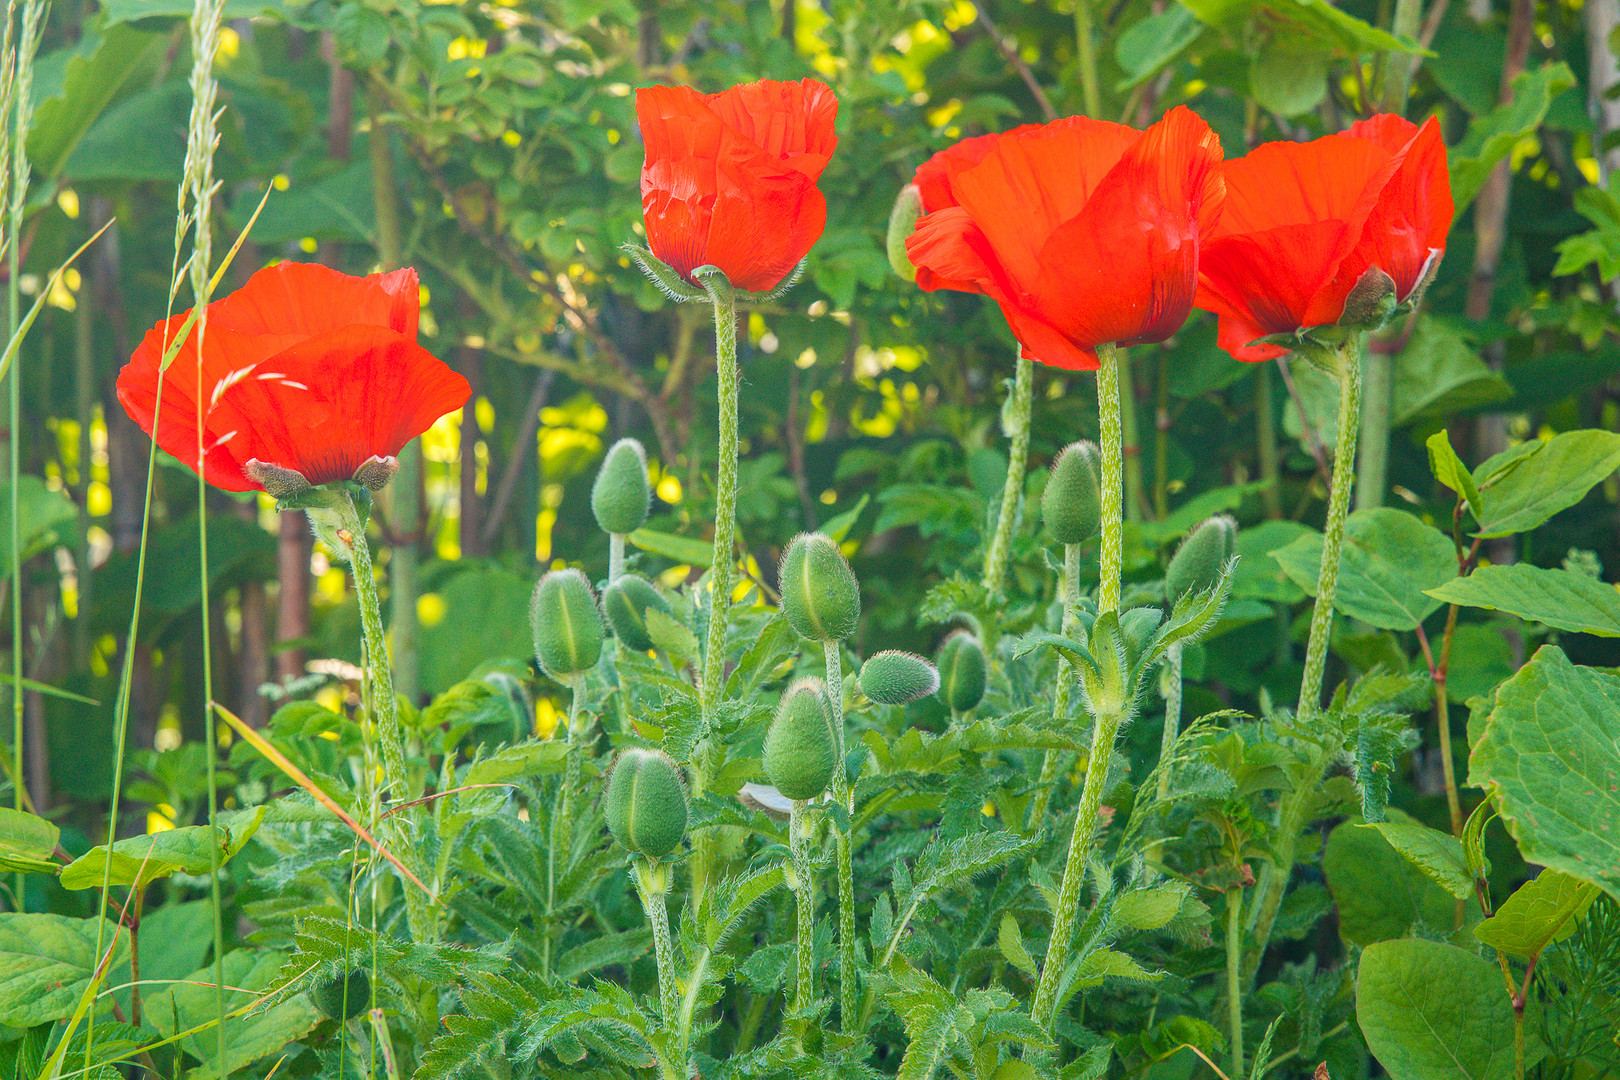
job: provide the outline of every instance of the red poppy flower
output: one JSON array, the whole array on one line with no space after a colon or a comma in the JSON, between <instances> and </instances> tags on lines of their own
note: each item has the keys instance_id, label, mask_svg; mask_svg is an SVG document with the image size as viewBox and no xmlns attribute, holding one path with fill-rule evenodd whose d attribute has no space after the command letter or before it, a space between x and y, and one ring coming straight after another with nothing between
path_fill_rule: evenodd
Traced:
<instances>
[{"instance_id":1,"label":"red poppy flower","mask_svg":"<svg viewBox=\"0 0 1620 1080\"><path fill-rule=\"evenodd\" d=\"M314 264L284 262L256 272L240 290L209 305L200 371L195 329L163 375L160 429L153 433L160 363L187 317L181 314L153 327L120 373L116 392L127 413L166 451L195 469L198 461L197 408L203 402L201 473L209 483L232 492L265 488L245 471L251 461L299 473L313 485L348 479L371 457L391 457L441 416L464 404L471 391L468 382L417 344L419 293L416 271L408 268L369 277L354 277Z\"/></svg>"},{"instance_id":2,"label":"red poppy flower","mask_svg":"<svg viewBox=\"0 0 1620 1080\"><path fill-rule=\"evenodd\" d=\"M1405 303L1432 273L1442 253L1454 213L1445 148L1435 118L1420 126L1388 113L1355 124L1348 131L1305 143L1271 142L1223 165L1227 188L1226 209L1205 245L1197 304L1219 316L1219 345L1240 360L1262 361L1288 352L1284 345L1250 344L1263 336L1340 323L1352 290L1370 270L1382 271L1392 281L1395 302Z\"/></svg>"},{"instance_id":3,"label":"red poppy flower","mask_svg":"<svg viewBox=\"0 0 1620 1080\"><path fill-rule=\"evenodd\" d=\"M827 85L808 78L800 82L759 81L704 97L688 87L653 87L637 90L636 107L646 150L641 185L649 248L689 283L693 269L710 264L723 270L734 287L755 292L773 290L803 259L826 227L826 201L815 185L835 149L836 97Z\"/></svg>"},{"instance_id":4,"label":"red poppy flower","mask_svg":"<svg viewBox=\"0 0 1620 1080\"><path fill-rule=\"evenodd\" d=\"M982 292L997 301L1029 359L1064 368L1096 369L1095 347L1107 343L1131 344L1164 340L1184 323L1194 295L1201 234L1213 224L1222 204L1219 141L1206 122L1180 106L1146 131L1078 116L966 141L934 157L917 172L925 210L906 246L921 288Z\"/></svg>"}]
</instances>

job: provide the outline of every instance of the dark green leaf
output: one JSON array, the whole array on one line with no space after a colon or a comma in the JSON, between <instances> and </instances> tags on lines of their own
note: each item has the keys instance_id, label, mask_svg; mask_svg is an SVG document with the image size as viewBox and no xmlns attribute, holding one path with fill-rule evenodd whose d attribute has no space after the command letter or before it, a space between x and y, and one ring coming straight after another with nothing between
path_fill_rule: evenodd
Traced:
<instances>
[{"instance_id":1,"label":"dark green leaf","mask_svg":"<svg viewBox=\"0 0 1620 1080\"><path fill-rule=\"evenodd\" d=\"M1612 586L1569 570L1543 568L1521 563L1480 567L1467 577L1459 577L1439 587L1426 590L1427 595L1448 603L1502 611L1562 630L1606 637L1620 637L1620 593Z\"/></svg>"}]
</instances>

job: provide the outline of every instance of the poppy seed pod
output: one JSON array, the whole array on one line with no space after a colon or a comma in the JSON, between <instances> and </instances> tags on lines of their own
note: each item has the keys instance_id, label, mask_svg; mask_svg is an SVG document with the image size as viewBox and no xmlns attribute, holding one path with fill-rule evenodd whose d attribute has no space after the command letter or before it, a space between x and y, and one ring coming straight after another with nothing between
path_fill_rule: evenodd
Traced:
<instances>
[{"instance_id":1,"label":"poppy seed pod","mask_svg":"<svg viewBox=\"0 0 1620 1080\"><path fill-rule=\"evenodd\" d=\"M890 650L875 654L863 664L859 678L861 689L869 699L880 704L901 705L934 693L940 686L939 673L932 663L921 657L907 652Z\"/></svg>"},{"instance_id":2,"label":"poppy seed pod","mask_svg":"<svg viewBox=\"0 0 1620 1080\"><path fill-rule=\"evenodd\" d=\"M1081 543L1098 534L1101 518L1099 452L1097 446L1089 441L1079 441L1065 447L1054 463L1042 496L1042 515L1048 531L1057 542L1064 544Z\"/></svg>"},{"instance_id":3,"label":"poppy seed pod","mask_svg":"<svg viewBox=\"0 0 1620 1080\"><path fill-rule=\"evenodd\" d=\"M649 581L637 575L623 574L604 589L601 598L602 609L615 636L626 646L637 651L644 651L655 647L646 627L647 613L653 609L669 616L671 609L669 603Z\"/></svg>"},{"instance_id":4,"label":"poppy seed pod","mask_svg":"<svg viewBox=\"0 0 1620 1080\"><path fill-rule=\"evenodd\" d=\"M977 706L984 696L987 683L987 661L982 644L970 631L960 630L949 635L941 645L936 655L936 663L940 679L939 694L949 708L957 712L964 712Z\"/></svg>"},{"instance_id":5,"label":"poppy seed pod","mask_svg":"<svg viewBox=\"0 0 1620 1080\"><path fill-rule=\"evenodd\" d=\"M633 853L655 860L667 855L678 846L686 830L688 811L686 791L678 767L671 758L659 751L630 747L619 755L609 772L603 806L608 827L615 840Z\"/></svg>"},{"instance_id":6,"label":"poppy seed pod","mask_svg":"<svg viewBox=\"0 0 1620 1080\"><path fill-rule=\"evenodd\" d=\"M791 541L779 564L781 608L791 626L803 637L826 642L843 640L855 631L860 615L860 596L858 582L834 540L822 533L804 533Z\"/></svg>"},{"instance_id":7,"label":"poppy seed pod","mask_svg":"<svg viewBox=\"0 0 1620 1080\"><path fill-rule=\"evenodd\" d=\"M1188 536L1171 560L1166 576L1166 599L1172 604L1187 593L1207 591L1218 582L1222 569L1233 553L1236 525L1231 516L1217 515L1206 520Z\"/></svg>"},{"instance_id":8,"label":"poppy seed pod","mask_svg":"<svg viewBox=\"0 0 1620 1080\"><path fill-rule=\"evenodd\" d=\"M610 534L627 534L639 528L647 519L651 498L647 475L647 463L643 445L637 439L625 438L615 443L609 450L592 486L591 503L593 514L600 528Z\"/></svg>"},{"instance_id":9,"label":"poppy seed pod","mask_svg":"<svg viewBox=\"0 0 1620 1080\"><path fill-rule=\"evenodd\" d=\"M765 737L763 754L765 771L773 786L789 799L806 800L818 796L828 787L838 762L841 741L828 704L825 684L820 679L803 679L793 684L784 695Z\"/></svg>"},{"instance_id":10,"label":"poppy seed pod","mask_svg":"<svg viewBox=\"0 0 1620 1080\"><path fill-rule=\"evenodd\" d=\"M553 570L542 577L533 593L530 612L535 654L546 674L558 678L584 672L595 665L600 655L603 639L603 625L591 588L583 573L576 569Z\"/></svg>"},{"instance_id":11,"label":"poppy seed pod","mask_svg":"<svg viewBox=\"0 0 1620 1080\"><path fill-rule=\"evenodd\" d=\"M347 1021L357 1016L369 1007L371 990L370 978L364 970L356 969L343 976L335 977L318 984L310 992L311 998L321 1013L334 1020Z\"/></svg>"}]
</instances>

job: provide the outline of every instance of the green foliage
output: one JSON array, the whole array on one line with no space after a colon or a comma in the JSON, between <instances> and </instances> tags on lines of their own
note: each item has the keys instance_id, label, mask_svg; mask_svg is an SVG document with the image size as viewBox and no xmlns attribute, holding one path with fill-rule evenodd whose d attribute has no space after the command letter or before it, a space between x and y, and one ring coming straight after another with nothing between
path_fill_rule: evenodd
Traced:
<instances>
[{"instance_id":1,"label":"green foliage","mask_svg":"<svg viewBox=\"0 0 1620 1080\"><path fill-rule=\"evenodd\" d=\"M1381 941L1364 949L1358 970L1357 1020L1370 1048L1395 1080L1438 1080L1442 1077L1472 1080L1505 1080L1513 1075L1513 1014L1501 987L1501 976L1490 963L1458 947L1435 942L1410 939Z\"/></svg>"}]
</instances>

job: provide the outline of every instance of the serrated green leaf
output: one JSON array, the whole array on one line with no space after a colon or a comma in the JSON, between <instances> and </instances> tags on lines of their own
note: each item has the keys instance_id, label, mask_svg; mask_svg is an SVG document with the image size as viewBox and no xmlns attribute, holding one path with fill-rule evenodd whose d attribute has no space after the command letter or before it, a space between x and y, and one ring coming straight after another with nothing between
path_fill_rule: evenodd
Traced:
<instances>
[{"instance_id":1,"label":"serrated green leaf","mask_svg":"<svg viewBox=\"0 0 1620 1080\"><path fill-rule=\"evenodd\" d=\"M1455 918L1455 899L1418 868L1407 861L1375 830L1348 823L1336 827L1329 835L1322 866L1339 913L1339 932L1346 942L1362 945L1406 935L1416 925L1439 928L1450 928ZM1389 811L1395 820L1401 820L1395 811Z\"/></svg>"},{"instance_id":2,"label":"serrated green leaf","mask_svg":"<svg viewBox=\"0 0 1620 1080\"><path fill-rule=\"evenodd\" d=\"M1483 513L1476 536L1487 538L1507 536L1532 530L1560 511L1580 502L1589 490L1620 468L1620 433L1589 429L1562 433L1545 442L1528 444L1531 448L1500 464L1495 458L1482 464L1475 477L1480 489ZM1494 464L1495 468L1486 475L1479 475Z\"/></svg>"},{"instance_id":3,"label":"serrated green leaf","mask_svg":"<svg viewBox=\"0 0 1620 1080\"><path fill-rule=\"evenodd\" d=\"M1537 957L1549 945L1565 939L1575 932L1577 920L1601 893L1598 887L1548 868L1517 889L1489 918L1474 928L1475 937L1486 945L1510 954L1528 959Z\"/></svg>"},{"instance_id":4,"label":"serrated green leaf","mask_svg":"<svg viewBox=\"0 0 1620 1080\"><path fill-rule=\"evenodd\" d=\"M1483 186L1488 175L1519 141L1534 132L1544 119L1553 97L1576 84L1575 77L1567 64L1560 62L1546 63L1534 70L1523 72L1514 81L1511 99L1487 115L1475 118L1461 143L1451 149L1449 156L1450 178L1456 218L1460 218Z\"/></svg>"},{"instance_id":5,"label":"serrated green leaf","mask_svg":"<svg viewBox=\"0 0 1620 1080\"><path fill-rule=\"evenodd\" d=\"M1463 464L1450 444L1448 430L1442 429L1429 437L1426 441L1431 472L1438 481L1462 497L1477 522L1482 514L1482 506L1478 489L1471 474Z\"/></svg>"},{"instance_id":6,"label":"serrated green leaf","mask_svg":"<svg viewBox=\"0 0 1620 1080\"><path fill-rule=\"evenodd\" d=\"M0 1023L20 1029L65 1018L74 1012L98 965L98 924L96 920L74 919L56 914L0 913ZM106 920L99 926L102 948L117 948L110 968L128 963L128 937Z\"/></svg>"},{"instance_id":7,"label":"serrated green leaf","mask_svg":"<svg viewBox=\"0 0 1620 1080\"><path fill-rule=\"evenodd\" d=\"M287 1043L303 1036L323 1018L308 996L297 995L266 1008L252 1010L224 1023L226 1074L281 1050ZM215 971L211 964L187 976L186 980L146 997L146 1017L167 1037L208 1023L218 1016L214 985ZM227 1014L255 1000L260 993L274 986L285 957L275 952L239 949L224 956L225 1008ZM181 1039L181 1045L203 1063L187 1075L203 1080L219 1077L215 1069L216 1031L208 1029Z\"/></svg>"},{"instance_id":8,"label":"serrated green leaf","mask_svg":"<svg viewBox=\"0 0 1620 1080\"><path fill-rule=\"evenodd\" d=\"M1001 919L998 935L998 946L1004 958L1016 968L1033 977L1038 974L1038 967L1024 945L1016 917L1010 912L1004 912Z\"/></svg>"},{"instance_id":9,"label":"serrated green leaf","mask_svg":"<svg viewBox=\"0 0 1620 1080\"><path fill-rule=\"evenodd\" d=\"M1620 717L1620 677L1572 664L1559 648L1547 645L1497 691L1495 702L1469 760L1469 783L1488 789L1525 859L1597 885L1620 900Z\"/></svg>"},{"instance_id":10,"label":"serrated green leaf","mask_svg":"<svg viewBox=\"0 0 1620 1080\"><path fill-rule=\"evenodd\" d=\"M1376 941L1362 952L1357 981L1356 1017L1369 1048L1393 1080L1508 1080L1514 1069L1513 1013L1496 966L1456 946L1419 939Z\"/></svg>"},{"instance_id":11,"label":"serrated green leaf","mask_svg":"<svg viewBox=\"0 0 1620 1080\"><path fill-rule=\"evenodd\" d=\"M1504 377L1490 368L1473 348L1468 338L1451 324L1426 314L1420 316L1408 342L1394 360L1390 426L1399 429L1427 417L1437 417L1508 400L1513 391Z\"/></svg>"},{"instance_id":12,"label":"serrated green leaf","mask_svg":"<svg viewBox=\"0 0 1620 1080\"><path fill-rule=\"evenodd\" d=\"M1620 593L1612 586L1583 574L1520 563L1480 567L1467 577L1459 577L1436 588L1426 590L1427 595L1448 603L1500 611L1562 630L1606 637L1620 637Z\"/></svg>"},{"instance_id":13,"label":"serrated green leaf","mask_svg":"<svg viewBox=\"0 0 1620 1080\"><path fill-rule=\"evenodd\" d=\"M150 835L129 838L112 844L110 882L115 885L145 884L176 872L197 875L209 873L215 856L210 853L211 846L217 850L217 865L223 866L242 849L263 821L267 808L262 805L234 817L226 826L184 826ZM102 845L92 849L63 868L59 880L64 888L74 890L101 887L109 857L108 846Z\"/></svg>"},{"instance_id":14,"label":"serrated green leaf","mask_svg":"<svg viewBox=\"0 0 1620 1080\"><path fill-rule=\"evenodd\" d=\"M1120 894L1116 897L1110 915L1112 919L1138 931L1160 930L1174 919L1191 893L1190 886L1181 882L1171 882Z\"/></svg>"}]
</instances>

